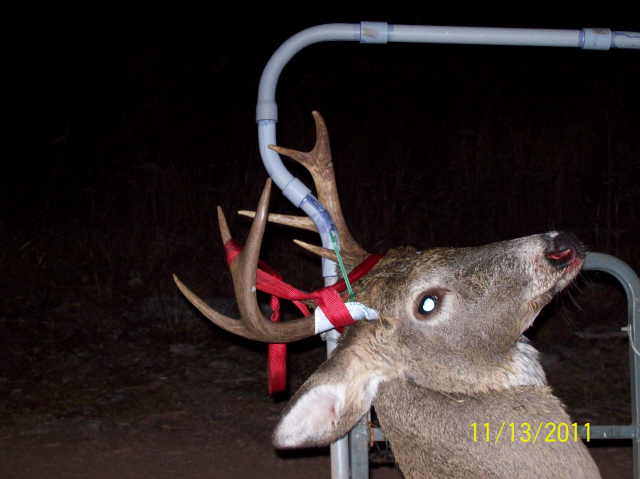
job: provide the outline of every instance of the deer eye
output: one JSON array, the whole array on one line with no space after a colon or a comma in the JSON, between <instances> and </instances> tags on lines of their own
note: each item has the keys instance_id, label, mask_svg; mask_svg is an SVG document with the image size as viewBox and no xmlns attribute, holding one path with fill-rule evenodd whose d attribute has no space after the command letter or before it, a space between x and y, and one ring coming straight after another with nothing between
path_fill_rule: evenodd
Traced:
<instances>
[{"instance_id":1,"label":"deer eye","mask_svg":"<svg viewBox=\"0 0 640 479\"><path fill-rule=\"evenodd\" d=\"M423 296L420 300L418 304L418 313L423 316L427 316L436 310L438 306L439 301L439 297L435 295L430 294Z\"/></svg>"}]
</instances>

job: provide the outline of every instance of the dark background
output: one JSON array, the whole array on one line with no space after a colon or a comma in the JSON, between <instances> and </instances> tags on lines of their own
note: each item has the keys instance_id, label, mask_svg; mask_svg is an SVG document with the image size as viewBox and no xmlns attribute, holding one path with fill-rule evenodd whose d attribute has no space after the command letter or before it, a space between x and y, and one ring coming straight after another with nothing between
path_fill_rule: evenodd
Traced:
<instances>
[{"instance_id":1,"label":"dark background","mask_svg":"<svg viewBox=\"0 0 640 479\"><path fill-rule=\"evenodd\" d=\"M390 44L384 45L334 44L313 45L297 56L284 70L278 89L280 115L278 138L281 145L309 149L313 140L312 110L319 110L328 121L344 211L355 235L368 249L378 252L406 243L422 246L479 244L559 228L572 230L593 250L614 254L637 268L639 264L640 151L637 84L640 63L634 50L601 52L564 49ZM230 293L215 229L214 207L222 204L241 240L248 222L233 218L233 209L253 208L266 175L258 155L254 114L259 76L270 55L286 38L305 27L329 21L355 21L359 18L300 13L299 18L245 23L236 28L219 16L207 30L200 26L182 31L153 29L153 35L117 24L93 31L90 25L53 33L23 58L25 122L20 137L24 149L4 178L8 182L2 192L8 213L0 222L6 261L25 260L8 271L12 281L29 283L43 273L51 284L73 287L88 282L103 293L135 294L125 282L170 291L170 272L178 272L216 292ZM292 232L272 227L263 254L298 282L319 276L315 263L288 245ZM572 19L540 13L530 18L495 18L492 25L567 28L606 26L616 30L635 28L623 14ZM464 13L368 15L394 23L486 25L491 19ZM294 212L278 192L272 200L272 210ZM28 270L29 257L47 272ZM294 174L310 184L307 174L293 165Z\"/></svg>"}]
</instances>

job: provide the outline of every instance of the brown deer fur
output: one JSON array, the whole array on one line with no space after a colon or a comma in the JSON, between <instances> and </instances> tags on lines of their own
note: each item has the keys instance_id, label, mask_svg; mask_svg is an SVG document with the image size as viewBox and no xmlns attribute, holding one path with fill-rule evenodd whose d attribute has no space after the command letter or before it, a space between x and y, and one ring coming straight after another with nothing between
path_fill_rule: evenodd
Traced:
<instances>
[{"instance_id":1,"label":"brown deer fur","mask_svg":"<svg viewBox=\"0 0 640 479\"><path fill-rule=\"evenodd\" d=\"M545 305L577 276L584 259L583 247L571 234L551 232L484 246L458 249L444 248L421 251L406 247L390 250L376 267L355 285L358 300L379 312L380 320L359 322L348 328L335 352L305 383L288 404L274 434L274 445L283 448L325 445L347 433L374 404L384 433L390 442L401 469L407 478L599 478L598 470L581 440L558 441L548 428L572 422L548 385L536 351L522 335ZM236 334L261 341L286 342L313 334L313 317L273 324L260 313L255 297L255 277L260 245L266 222L270 185L268 181L255 214L254 222L245 248L231 268L242 321L233 320L211 309L176 278L179 288L212 322ZM294 158L310 170L321 199L337 225L345 256L352 267L368 254L351 236L340 209L326 128L321 117L315 112L317 145L308 153L274 147L279 152ZM312 228L307 220L282 215L272 218L278 222ZM221 211L220 224L223 242L231 238ZM335 258L333 251L310 248L323 256ZM489 424L490 434L485 435L484 424ZM474 441L473 423L479 426ZM531 428L529 441L523 428ZM542 431L534 441L533 434Z\"/></svg>"}]
</instances>

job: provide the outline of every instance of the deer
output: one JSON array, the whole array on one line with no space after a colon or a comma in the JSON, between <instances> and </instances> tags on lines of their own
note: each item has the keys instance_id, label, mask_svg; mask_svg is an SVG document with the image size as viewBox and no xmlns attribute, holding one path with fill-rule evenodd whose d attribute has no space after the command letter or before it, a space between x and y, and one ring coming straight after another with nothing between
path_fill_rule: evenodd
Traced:
<instances>
[{"instance_id":1,"label":"deer","mask_svg":"<svg viewBox=\"0 0 640 479\"><path fill-rule=\"evenodd\" d=\"M353 285L358 301L378 311L378 319L358 321L346 329L332 355L310 376L288 402L273 434L273 445L279 449L324 446L343 436L374 407L384 434L392 449L397 463L405 478L600 478L599 470L580 437L562 440L548 432L573 423L563 405L548 385L537 351L523 335L546 304L573 281L581 269L586 252L580 241L571 233L552 231L482 246L420 250L409 246L390 249L369 273ZM274 323L263 315L256 300L256 267L267 220L313 231L315 225L307 218L267 213L271 184L268 179L255 212L240 212L254 219L244 248L230 267L241 320L218 314L175 276L176 284L185 297L213 323L230 332L255 341L285 343L315 335L313 316ZM303 164L311 174L319 199L333 217L341 242L345 265L351 269L370 254L354 240L343 215L336 184L327 127L322 117L313 111L317 143L308 153L274 145L270 148ZM295 240L297 244L320 256L335 260L335 251ZM223 243L232 238L224 214L218 206L219 227Z\"/></svg>"}]
</instances>

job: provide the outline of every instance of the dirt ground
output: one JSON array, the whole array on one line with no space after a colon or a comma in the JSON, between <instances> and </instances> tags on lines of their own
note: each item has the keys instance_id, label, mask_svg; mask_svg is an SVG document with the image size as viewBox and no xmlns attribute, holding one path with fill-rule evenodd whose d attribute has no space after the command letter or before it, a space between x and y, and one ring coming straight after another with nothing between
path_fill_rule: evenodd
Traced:
<instances>
[{"instance_id":1,"label":"dirt ground","mask_svg":"<svg viewBox=\"0 0 640 479\"><path fill-rule=\"evenodd\" d=\"M309 479L330 477L327 449L285 453L274 452L269 437L287 398L274 400L266 395L265 347L234 338L212 327L179 302L184 311L178 314L165 307L133 306L119 314L90 307L85 299L46 302L30 309L14 304L4 304L6 312L0 322L0 333L6 345L0 356L0 477L8 479L55 478L196 478L303 477ZM619 291L607 289L598 294L598 285L591 290L592 302L580 300L581 310L564 304L551 306L550 317L541 318L542 326L531 333L542 352L550 381L578 422L589 420L596 424L629 422L628 360L627 341L613 330L625 322L624 303ZM590 448L605 478L632 478L631 442L592 444ZM323 348L319 338L292 346L290 358L290 388L294 391L324 358ZM595 304L608 320L604 329L579 319ZM392 465L374 467L371 477L375 479L402 477ZM549 321L563 326L548 330Z\"/></svg>"}]
</instances>

